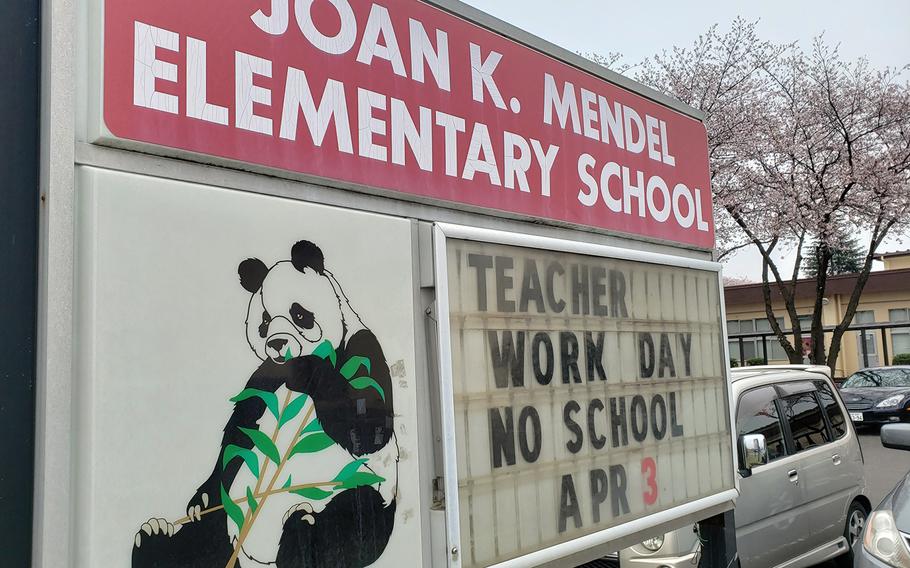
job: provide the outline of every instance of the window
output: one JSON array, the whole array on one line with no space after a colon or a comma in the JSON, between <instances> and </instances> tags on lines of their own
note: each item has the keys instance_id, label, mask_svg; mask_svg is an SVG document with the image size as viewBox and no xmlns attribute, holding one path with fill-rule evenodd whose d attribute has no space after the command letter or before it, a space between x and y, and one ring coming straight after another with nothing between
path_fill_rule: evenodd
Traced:
<instances>
[{"instance_id":1,"label":"window","mask_svg":"<svg viewBox=\"0 0 910 568\"><path fill-rule=\"evenodd\" d=\"M787 355L776 336L771 335L766 338L766 342L768 349L768 360L788 360ZM764 331L771 332L771 327L770 322L766 319L755 319L756 331ZM757 341L757 350L762 356L764 352L760 337ZM786 329L783 322L783 318L777 318L777 322L782 329Z\"/></svg>"},{"instance_id":2,"label":"window","mask_svg":"<svg viewBox=\"0 0 910 568\"><path fill-rule=\"evenodd\" d=\"M814 390L788 396L781 399L785 416L790 427L794 451L801 452L821 445L830 441L826 425Z\"/></svg>"},{"instance_id":3,"label":"window","mask_svg":"<svg viewBox=\"0 0 910 568\"><path fill-rule=\"evenodd\" d=\"M764 349L761 337L743 338L742 361L740 357L739 339L732 336L729 340L730 357L743 363L751 358L764 358ZM770 322L765 318L742 320L727 320L727 331L729 335L734 336L740 333L765 332L771 332ZM769 335L765 339L768 349L768 361L784 361L788 359L784 350L775 336ZM777 318L779 325L786 330L782 318Z\"/></svg>"},{"instance_id":4,"label":"window","mask_svg":"<svg viewBox=\"0 0 910 568\"><path fill-rule=\"evenodd\" d=\"M828 419L834 438L838 439L845 435L847 430L845 418L833 393L827 383L823 381L815 381L815 385L818 390L818 395Z\"/></svg>"},{"instance_id":5,"label":"window","mask_svg":"<svg viewBox=\"0 0 910 568\"><path fill-rule=\"evenodd\" d=\"M743 349L741 354L739 346L739 339L734 338L729 340L730 357L743 364L748 360L759 356L756 350L756 337L743 338ZM727 320L727 327L728 334L751 333L755 331L754 320Z\"/></svg>"},{"instance_id":6,"label":"window","mask_svg":"<svg viewBox=\"0 0 910 568\"><path fill-rule=\"evenodd\" d=\"M865 310L859 311L859 310L855 312L853 323L860 324L875 323L874 311L870 310Z\"/></svg>"},{"instance_id":7,"label":"window","mask_svg":"<svg viewBox=\"0 0 910 568\"><path fill-rule=\"evenodd\" d=\"M895 355L903 353L910 353L910 327L906 328L897 328L891 330L892 351ZM910 322L910 309L905 308L901 309L889 309L889 321L895 323Z\"/></svg>"},{"instance_id":8,"label":"window","mask_svg":"<svg viewBox=\"0 0 910 568\"><path fill-rule=\"evenodd\" d=\"M864 367L875 367L880 365L877 350L876 332L872 330L864 333L860 332L856 332L857 342L857 349L859 364ZM853 321L854 324L860 324L875 323L875 316L874 311L870 310L856 311ZM865 358L863 354L863 336L865 336Z\"/></svg>"},{"instance_id":9,"label":"window","mask_svg":"<svg viewBox=\"0 0 910 568\"><path fill-rule=\"evenodd\" d=\"M760 434L765 437L768 454L769 462L786 455L786 451L778 409L775 403L776 393L772 387L764 387L748 391L741 396L739 403L736 422L738 438L751 434ZM741 455L739 465L744 466Z\"/></svg>"},{"instance_id":10,"label":"window","mask_svg":"<svg viewBox=\"0 0 910 568\"><path fill-rule=\"evenodd\" d=\"M882 387L889 388L903 388L910 387L910 370L898 368L884 368L886 369L862 370L850 376L843 384L843 388L860 388L869 387L878 388Z\"/></svg>"},{"instance_id":11,"label":"window","mask_svg":"<svg viewBox=\"0 0 910 568\"><path fill-rule=\"evenodd\" d=\"M758 357L756 354L756 338L744 338L742 346L742 353L740 350L740 344L738 339L731 340L729 343L730 354L731 358L743 364L750 359Z\"/></svg>"}]
</instances>

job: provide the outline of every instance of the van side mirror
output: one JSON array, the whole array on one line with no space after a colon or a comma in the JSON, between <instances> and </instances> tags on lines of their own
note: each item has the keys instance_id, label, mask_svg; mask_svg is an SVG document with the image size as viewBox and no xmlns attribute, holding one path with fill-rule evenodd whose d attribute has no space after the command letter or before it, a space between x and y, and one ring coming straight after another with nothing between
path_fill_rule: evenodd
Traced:
<instances>
[{"instance_id":1,"label":"van side mirror","mask_svg":"<svg viewBox=\"0 0 910 568\"><path fill-rule=\"evenodd\" d=\"M910 424L888 424L881 427L880 436L882 444L885 448L903 450L910 450Z\"/></svg>"},{"instance_id":2,"label":"van side mirror","mask_svg":"<svg viewBox=\"0 0 910 568\"><path fill-rule=\"evenodd\" d=\"M748 434L741 437L741 443L743 454L743 464L747 470L751 472L754 467L767 464L769 460L765 436L761 434Z\"/></svg>"}]
</instances>

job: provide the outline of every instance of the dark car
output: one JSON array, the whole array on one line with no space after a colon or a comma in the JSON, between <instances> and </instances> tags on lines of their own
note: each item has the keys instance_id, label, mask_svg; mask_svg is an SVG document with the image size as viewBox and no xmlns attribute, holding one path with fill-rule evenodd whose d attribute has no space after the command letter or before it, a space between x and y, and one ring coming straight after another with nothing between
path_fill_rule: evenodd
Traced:
<instances>
[{"instance_id":1,"label":"dark car","mask_svg":"<svg viewBox=\"0 0 910 568\"><path fill-rule=\"evenodd\" d=\"M898 422L910 422L910 366L893 366L887 367L864 369L853 374L843 383L840 393L852 420L856 425L879 424Z\"/></svg>"},{"instance_id":2,"label":"dark car","mask_svg":"<svg viewBox=\"0 0 910 568\"><path fill-rule=\"evenodd\" d=\"M854 568L910 568L910 472L906 477L886 496L878 507L869 517L865 525L863 537L854 543ZM880 436L883 446L893 449L910 450L910 425L883 425Z\"/></svg>"}]
</instances>

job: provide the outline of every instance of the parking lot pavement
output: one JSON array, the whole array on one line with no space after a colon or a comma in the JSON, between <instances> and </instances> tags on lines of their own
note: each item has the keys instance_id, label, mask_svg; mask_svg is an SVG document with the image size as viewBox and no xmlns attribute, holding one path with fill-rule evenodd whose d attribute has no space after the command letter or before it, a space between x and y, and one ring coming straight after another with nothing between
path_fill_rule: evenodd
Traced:
<instances>
[{"instance_id":1,"label":"parking lot pavement","mask_svg":"<svg viewBox=\"0 0 910 568\"><path fill-rule=\"evenodd\" d=\"M879 504L882 499L910 470L910 452L904 451L887 449L882 446L877 428L870 428L859 431L860 443L864 455L866 482L866 495L875 507ZM813 568L831 568L834 563L824 563Z\"/></svg>"},{"instance_id":2,"label":"parking lot pavement","mask_svg":"<svg viewBox=\"0 0 910 568\"><path fill-rule=\"evenodd\" d=\"M859 431L860 440L865 462L865 471L867 487L866 494L874 506L878 505L882 499L910 469L910 452L906 451L885 449L881 444L878 428Z\"/></svg>"}]
</instances>

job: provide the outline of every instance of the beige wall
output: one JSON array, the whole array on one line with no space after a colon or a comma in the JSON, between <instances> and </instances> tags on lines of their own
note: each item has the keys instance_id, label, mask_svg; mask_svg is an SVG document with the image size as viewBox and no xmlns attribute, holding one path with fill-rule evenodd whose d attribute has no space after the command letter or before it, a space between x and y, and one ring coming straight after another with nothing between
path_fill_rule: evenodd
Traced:
<instances>
[{"instance_id":1,"label":"beige wall","mask_svg":"<svg viewBox=\"0 0 910 568\"><path fill-rule=\"evenodd\" d=\"M890 309L910 308L910 283L906 292L871 294L865 293L856 311L874 311L875 323L888 323ZM851 331L844 335L835 375L844 378L864 366L858 340L859 333ZM839 323L849 298L841 295L829 296L829 303L823 307L823 325L835 325ZM765 319L764 304L726 306L727 320ZM874 333L878 364L889 364L894 355L893 344L890 330L886 331L888 338L888 361L883 361L881 330L866 333ZM797 302L797 311L799 315L811 315L813 306L812 300L802 300ZM790 321L782 302L776 302L774 306L775 316L784 318L786 328L790 328ZM784 364L787 360L770 360L770 364ZM731 347L731 357L738 358L738 351ZM830 332L826 337L826 349L830 346ZM769 353L771 353L770 344L777 339L768 337ZM804 335L808 335L805 328Z\"/></svg>"},{"instance_id":2,"label":"beige wall","mask_svg":"<svg viewBox=\"0 0 910 568\"><path fill-rule=\"evenodd\" d=\"M890 270L903 269L910 268L910 254L905 254L907 255L903 255L884 259L884 270Z\"/></svg>"}]
</instances>

